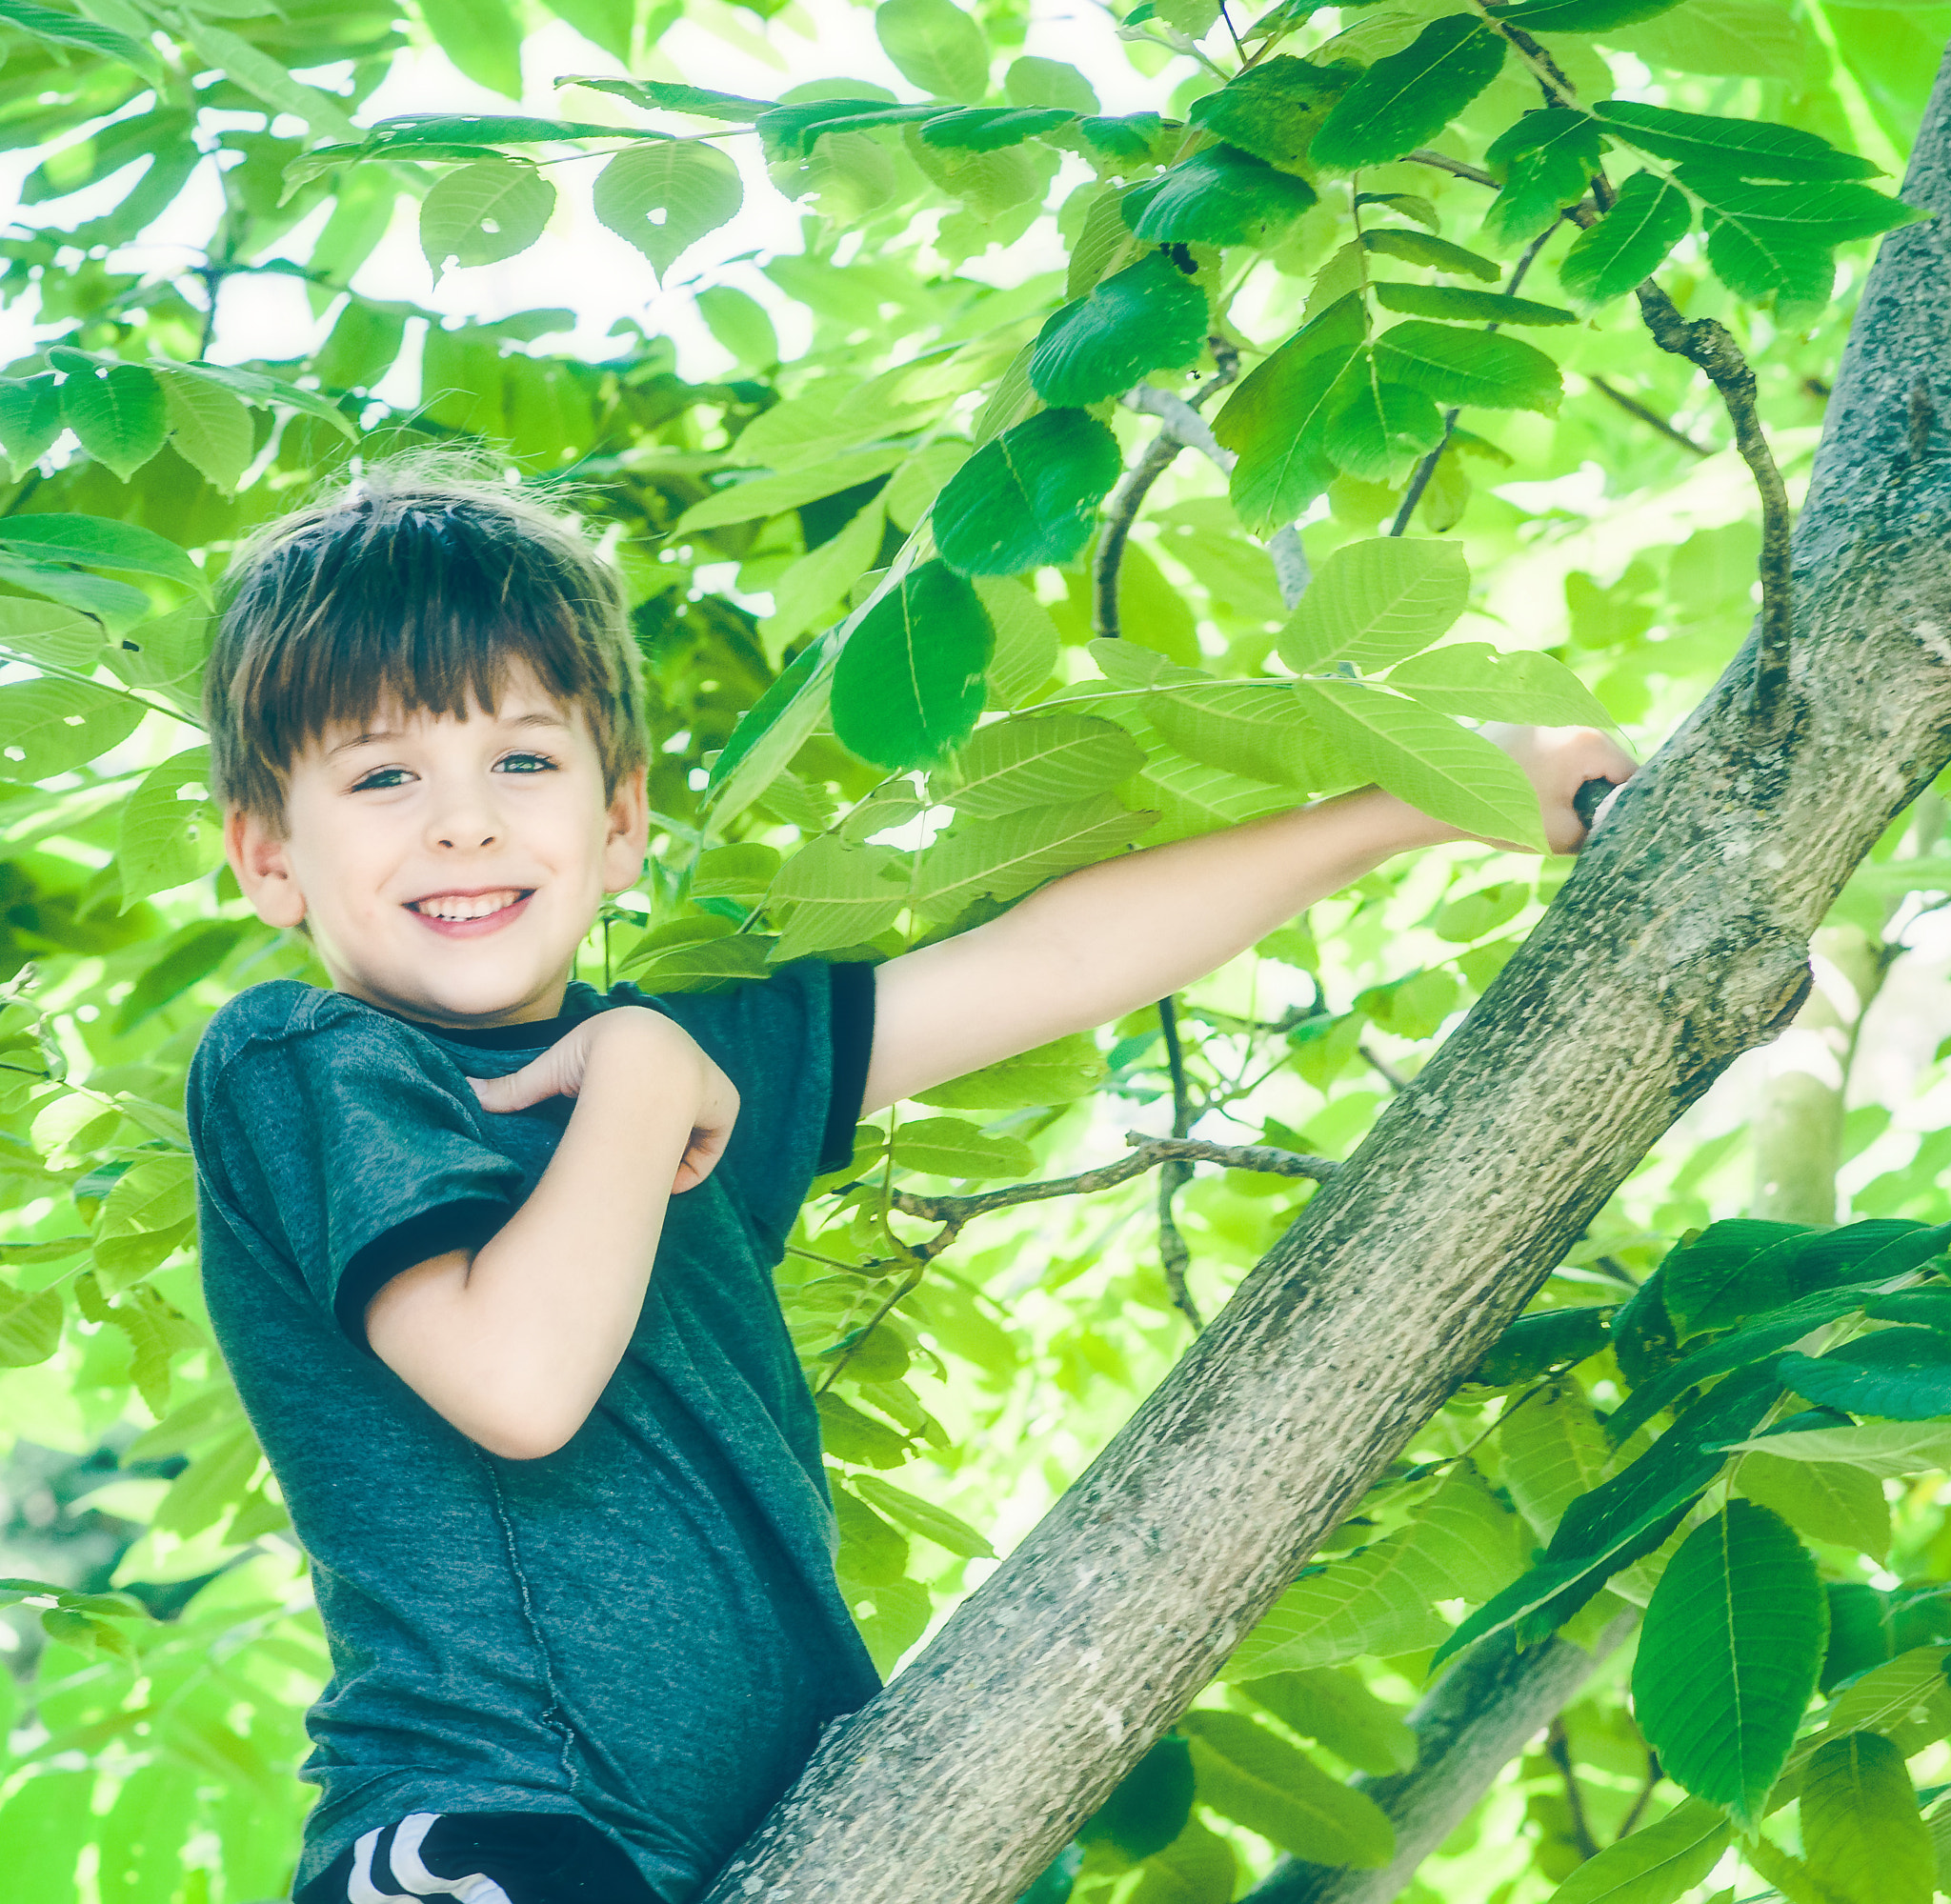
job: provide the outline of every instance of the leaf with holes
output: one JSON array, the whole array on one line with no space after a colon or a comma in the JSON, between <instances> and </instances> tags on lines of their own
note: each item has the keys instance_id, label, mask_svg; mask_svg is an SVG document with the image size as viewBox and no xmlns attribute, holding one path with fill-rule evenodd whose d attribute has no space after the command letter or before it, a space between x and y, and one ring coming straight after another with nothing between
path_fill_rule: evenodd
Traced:
<instances>
[{"instance_id":1,"label":"leaf with holes","mask_svg":"<svg viewBox=\"0 0 1951 1904\"><path fill-rule=\"evenodd\" d=\"M1041 327L1031 360L1029 376L1037 393L1053 406L1086 406L1121 394L1153 371L1185 365L1198 352L1207 331L1206 295L1161 252L1156 252L1097 284L1089 293L1063 306Z\"/></svg>"},{"instance_id":2,"label":"leaf with holes","mask_svg":"<svg viewBox=\"0 0 1951 1904\"><path fill-rule=\"evenodd\" d=\"M30 782L61 774L93 760L131 736L146 711L134 698L86 683L50 677L0 685L0 778Z\"/></svg>"},{"instance_id":3,"label":"leaf with holes","mask_svg":"<svg viewBox=\"0 0 1951 1904\"><path fill-rule=\"evenodd\" d=\"M1461 549L1450 542L1382 537L1346 544L1327 558L1277 641L1281 659L1297 673L1324 672L1346 663L1370 672L1400 661L1436 642L1462 612L1469 596L1470 572Z\"/></svg>"},{"instance_id":4,"label":"leaf with holes","mask_svg":"<svg viewBox=\"0 0 1951 1904\"><path fill-rule=\"evenodd\" d=\"M1306 1754L1244 1714L1203 1709L1187 1714L1180 1726L1191 1737L1198 1798L1220 1815L1247 1827L1295 1857L1329 1865L1375 1871L1388 1864L1395 1852L1395 1835L1387 1816L1372 1799L1323 1772Z\"/></svg>"},{"instance_id":5,"label":"leaf with holes","mask_svg":"<svg viewBox=\"0 0 1951 1904\"><path fill-rule=\"evenodd\" d=\"M1314 136L1310 156L1317 165L1345 171L1396 160L1435 136L1497 77L1504 62L1505 41L1479 14L1450 15L1431 22L1407 49L1376 61L1340 98Z\"/></svg>"},{"instance_id":6,"label":"leaf with holes","mask_svg":"<svg viewBox=\"0 0 1951 1904\"><path fill-rule=\"evenodd\" d=\"M1626 293L1652 273L1689 230L1693 216L1686 193L1669 181L1641 170L1623 182L1614 204L1598 222L1578 235L1560 262L1559 275L1563 292L1583 309L1590 311Z\"/></svg>"},{"instance_id":7,"label":"leaf with holes","mask_svg":"<svg viewBox=\"0 0 1951 1904\"><path fill-rule=\"evenodd\" d=\"M673 141L621 151L608 161L593 185L592 205L600 222L643 251L661 280L680 254L693 244L728 222L739 211L744 197L735 164L711 147Z\"/></svg>"},{"instance_id":8,"label":"leaf with holes","mask_svg":"<svg viewBox=\"0 0 1951 1904\"><path fill-rule=\"evenodd\" d=\"M966 575L1010 575L1045 564L1063 564L1078 553L1091 537L1097 505L1119 478L1121 462L1116 438L1105 426L1076 408L1044 410L984 445L950 480L934 504L932 522L941 559Z\"/></svg>"},{"instance_id":9,"label":"leaf with holes","mask_svg":"<svg viewBox=\"0 0 1951 1904\"><path fill-rule=\"evenodd\" d=\"M1137 772L1145 764L1142 751L1123 729L1092 715L1058 714L999 721L981 728L953 761L953 774L936 774L931 781L932 797L954 807L959 816L991 817L1034 807L1055 805L1107 792Z\"/></svg>"},{"instance_id":10,"label":"leaf with holes","mask_svg":"<svg viewBox=\"0 0 1951 1904\"><path fill-rule=\"evenodd\" d=\"M123 808L116 854L123 911L151 894L174 889L213 870L222 860L222 822L209 792L210 755L208 748L199 746L177 753L151 770Z\"/></svg>"},{"instance_id":11,"label":"leaf with holes","mask_svg":"<svg viewBox=\"0 0 1951 1904\"><path fill-rule=\"evenodd\" d=\"M1584 112L1560 106L1528 110L1488 147L1484 163L1500 187L1498 196L1486 215L1485 228L1494 240L1513 246L1527 242L1551 226L1562 209L1583 197L1599 164L1602 143L1599 130Z\"/></svg>"},{"instance_id":12,"label":"leaf with holes","mask_svg":"<svg viewBox=\"0 0 1951 1904\"><path fill-rule=\"evenodd\" d=\"M1303 179L1277 170L1259 157L1226 145L1216 145L1166 170L1156 178L1129 189L1120 199L1120 214L1141 242L1227 245L1268 242L1317 202L1315 190Z\"/></svg>"},{"instance_id":13,"label":"leaf with holes","mask_svg":"<svg viewBox=\"0 0 1951 1904\"><path fill-rule=\"evenodd\" d=\"M896 772L934 764L970 733L983 707L983 677L994 645L994 630L979 597L967 580L937 559L914 570L875 604L851 634L834 670L832 712L836 737L857 755Z\"/></svg>"},{"instance_id":14,"label":"leaf with holes","mask_svg":"<svg viewBox=\"0 0 1951 1904\"><path fill-rule=\"evenodd\" d=\"M498 262L525 251L539 238L555 204L555 188L533 165L508 159L491 158L455 169L438 181L422 202L419 225L421 248L436 282L451 263L469 269Z\"/></svg>"},{"instance_id":15,"label":"leaf with holes","mask_svg":"<svg viewBox=\"0 0 1951 1904\"><path fill-rule=\"evenodd\" d=\"M1688 1537L1666 1569L1649 1603L1633 1673L1634 1708L1641 1731L1668 1774L1699 1799L1727 1808L1737 1823L1753 1830L1785 1761L1816 1684L1827 1633L1827 1606L1813 1560L1780 1516L1751 1503L1737 1500Z\"/></svg>"}]
</instances>

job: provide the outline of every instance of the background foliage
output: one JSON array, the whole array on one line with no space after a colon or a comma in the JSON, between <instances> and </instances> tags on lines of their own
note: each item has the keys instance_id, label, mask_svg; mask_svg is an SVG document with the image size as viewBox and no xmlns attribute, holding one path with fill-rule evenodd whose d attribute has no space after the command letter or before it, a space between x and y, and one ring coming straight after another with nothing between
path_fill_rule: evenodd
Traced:
<instances>
[{"instance_id":1,"label":"background foliage","mask_svg":"<svg viewBox=\"0 0 1951 1904\"><path fill-rule=\"evenodd\" d=\"M18 1904L229 1904L282 1893L302 1812L302 1714L327 1669L299 1553L209 1339L196 1287L182 1075L205 1018L242 985L315 972L302 941L259 926L219 864L194 715L211 595L238 535L364 456L454 444L578 510L624 569L654 695L654 856L588 945L584 975L666 988L743 981L805 952L874 956L977 921L1062 870L1375 778L1479 832L1528 838L1526 794L1472 719L1607 720L1650 748L1728 660L1755 611L1758 510L1714 391L1645 335L1627 293L1652 271L1686 316L1724 322L1753 362L1776 453L1799 489L1873 234L1911 215L1891 198L1951 12L1751 0L1526 0L1496 20L1460 0L1220 14L1214 0L1151 0L1096 23L931 0L837 5L192 0L0 1L0 140L25 163L0 291L25 353L0 374L0 1423L9 1595L0 1866ZM1448 1651L1493 1627L1585 1638L1644 1608L1641 1632L1420 1873L1414 1896L1455 1900L1926 1899L1951 1826L1932 1805L1947 1772L1951 1295L1933 1272L1945 1235L1944 803L1932 794L1878 849L1821 937L1818 995L1776 1052L1745 1064L1646 1161L1539 1300L1034 1894L1165 1904L1244 1896L1282 1852L1329 1866L1386 1863L1389 1822L1347 1779L1403 1769L1417 1746L1401 1716ZM888 1671L1064 1487L1308 1197L1306 1177L1183 1164L1031 1203L1012 1189L1123 1157L1125 1130L1344 1156L1549 902L1563 864L1458 847L1377 872L1177 1001L947 1088L873 1126L809 1208L780 1279L826 1424L849 1600ZM464 316L472 276L549 252L551 222L633 261L636 311L592 349L577 307ZM456 109L402 120L398 75Z\"/></svg>"}]
</instances>

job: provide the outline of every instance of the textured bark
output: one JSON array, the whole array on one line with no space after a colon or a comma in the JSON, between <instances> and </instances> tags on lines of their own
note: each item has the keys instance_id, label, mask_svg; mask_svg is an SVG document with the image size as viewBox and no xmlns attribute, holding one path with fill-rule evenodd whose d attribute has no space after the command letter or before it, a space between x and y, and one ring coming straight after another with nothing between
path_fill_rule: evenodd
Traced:
<instances>
[{"instance_id":1,"label":"textured bark","mask_svg":"<svg viewBox=\"0 0 1951 1904\"><path fill-rule=\"evenodd\" d=\"M1807 987L1806 945L1837 892L1886 825L1951 757L1951 351L1944 347L1951 277L1933 226L1923 224L1885 240L1845 355L1798 546L1799 614L1785 733L1760 743L1742 716L1752 640L1711 695L1615 803L1553 909L1472 1013L1085 1474L913 1664L865 1711L830 1731L807 1771L714 1884L711 1904L1001 1904L1015 1897L1195 1695L1338 1519L1526 1302L1623 1176L1730 1061L1790 1020ZM1941 76L1905 190L1913 203L1951 210L1946 86Z\"/></svg>"},{"instance_id":2,"label":"textured bark","mask_svg":"<svg viewBox=\"0 0 1951 1904\"><path fill-rule=\"evenodd\" d=\"M1520 1653L1508 1631L1473 1647L1422 1698L1408 1717L1419 1745L1418 1763L1407 1773L1387 1776L1358 1774L1349 1782L1379 1805L1395 1828L1397 1854L1386 1869L1364 1871L1282 1859L1266 1880L1249 1894L1245 1904L1389 1904L1408 1887L1419 1866L1469 1814L1506 1766L1579 1695L1596 1668L1634 1632L1640 1616L1636 1609L1622 1613L1603 1630L1589 1652L1560 1637Z\"/></svg>"}]
</instances>

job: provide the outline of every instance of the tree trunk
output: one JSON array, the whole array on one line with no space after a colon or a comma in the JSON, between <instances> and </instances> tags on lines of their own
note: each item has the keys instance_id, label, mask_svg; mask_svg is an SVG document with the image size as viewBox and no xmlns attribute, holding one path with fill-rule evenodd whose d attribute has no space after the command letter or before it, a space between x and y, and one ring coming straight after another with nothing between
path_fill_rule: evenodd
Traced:
<instances>
[{"instance_id":1,"label":"tree trunk","mask_svg":"<svg viewBox=\"0 0 1951 1904\"><path fill-rule=\"evenodd\" d=\"M1807 943L1844 880L1888 823L1951 759L1951 361L1941 336L1951 273L1926 224L1885 239L1845 354L1797 550L1799 610L1786 737L1758 737L1743 711L1755 643L1618 801L1550 912L1483 999L1098 1459L915 1661L863 1712L831 1730L805 1774L715 1882L710 1904L1006 1904L1205 1685L1313 1550L1527 1301L1615 1187L1730 1061L1789 1021L1807 989ZM1941 73L1905 190L1913 203L1951 209L1951 90Z\"/></svg>"}]
</instances>

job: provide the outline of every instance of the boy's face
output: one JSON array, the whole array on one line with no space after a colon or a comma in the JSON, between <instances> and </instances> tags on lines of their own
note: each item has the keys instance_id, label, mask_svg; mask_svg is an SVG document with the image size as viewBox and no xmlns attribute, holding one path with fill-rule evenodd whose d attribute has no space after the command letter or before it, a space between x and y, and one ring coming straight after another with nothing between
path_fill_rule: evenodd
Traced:
<instances>
[{"instance_id":1,"label":"boy's face","mask_svg":"<svg viewBox=\"0 0 1951 1904\"><path fill-rule=\"evenodd\" d=\"M267 923L289 928L306 919L335 989L426 1023L480 1027L546 1018L559 1012L577 947L593 924L604 893L628 888L640 873L648 832L643 770L628 777L606 801L600 757L579 711L557 705L524 664L513 669L493 717L474 706L466 719L380 709L364 728L331 729L290 766L283 834L257 816L234 810L227 816L226 850L245 893Z\"/></svg>"}]
</instances>

